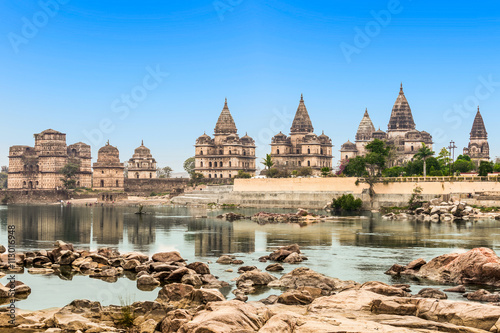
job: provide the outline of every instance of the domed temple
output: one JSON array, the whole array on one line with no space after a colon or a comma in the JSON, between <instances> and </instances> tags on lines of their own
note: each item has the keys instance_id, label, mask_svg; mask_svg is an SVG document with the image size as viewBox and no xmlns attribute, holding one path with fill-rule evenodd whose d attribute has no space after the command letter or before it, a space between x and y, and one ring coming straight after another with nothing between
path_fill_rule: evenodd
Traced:
<instances>
[{"instance_id":1,"label":"domed temple","mask_svg":"<svg viewBox=\"0 0 500 333\"><path fill-rule=\"evenodd\" d=\"M142 179L146 179L157 178L156 168L157 168L156 160L152 156L150 149L144 146L143 140L140 147L136 148L132 157L128 162L128 174L127 178Z\"/></svg>"},{"instance_id":2,"label":"domed temple","mask_svg":"<svg viewBox=\"0 0 500 333\"><path fill-rule=\"evenodd\" d=\"M255 141L248 135L239 138L234 120L229 110L226 99L223 109L216 124L213 139L205 133L196 140L195 149L195 172L200 173L206 178L231 178L237 175L239 170L255 175L256 168L255 163Z\"/></svg>"},{"instance_id":3,"label":"domed temple","mask_svg":"<svg viewBox=\"0 0 500 333\"><path fill-rule=\"evenodd\" d=\"M271 147L271 156L274 163L274 167L289 169L291 170L303 167L310 167L315 175L321 174L321 168L326 167L332 168L332 141L328 136L323 133L318 136L313 133L314 129L306 107L304 101L302 94L290 131L290 137L280 132L272 138Z\"/></svg>"},{"instance_id":4,"label":"domed temple","mask_svg":"<svg viewBox=\"0 0 500 333\"><path fill-rule=\"evenodd\" d=\"M61 180L62 176L59 172L67 163L77 164L79 167L74 177L76 187L91 187L92 172L91 171L91 146L81 142L68 146L66 144L66 134L50 129L48 129L38 134L34 134L35 142L35 147L18 145L9 147L9 161L8 184L8 189L28 189L32 190L37 189L53 190L64 186Z\"/></svg>"},{"instance_id":5,"label":"domed temple","mask_svg":"<svg viewBox=\"0 0 500 333\"><path fill-rule=\"evenodd\" d=\"M93 188L101 190L124 190L124 164L120 162L119 155L119 151L115 146L110 145L108 140L107 144L99 149L97 162L93 163Z\"/></svg>"},{"instance_id":6,"label":"domed temple","mask_svg":"<svg viewBox=\"0 0 500 333\"><path fill-rule=\"evenodd\" d=\"M380 129L376 131L366 109L357 131L355 138L355 144L348 141L341 146L341 162L357 156L363 156L367 153L365 146L374 139L386 141L388 145L394 146L396 153L394 164L400 164L412 160L417 151L424 144L432 150L432 138L430 134L424 131L417 131L410 106L404 94L402 85L401 83L400 91L392 109L387 132L381 131Z\"/></svg>"},{"instance_id":7,"label":"domed temple","mask_svg":"<svg viewBox=\"0 0 500 333\"><path fill-rule=\"evenodd\" d=\"M463 148L463 154L469 156L473 162L477 165L479 165L481 161L490 161L489 150L489 146L487 138L487 134L482 116L478 107L477 113L474 120L472 128L470 134L470 141L467 148Z\"/></svg>"}]
</instances>

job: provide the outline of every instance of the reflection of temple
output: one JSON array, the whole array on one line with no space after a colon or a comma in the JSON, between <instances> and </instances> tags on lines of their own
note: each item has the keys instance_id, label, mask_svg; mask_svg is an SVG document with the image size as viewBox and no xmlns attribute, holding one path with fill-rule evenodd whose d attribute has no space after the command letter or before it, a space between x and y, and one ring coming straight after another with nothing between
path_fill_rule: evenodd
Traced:
<instances>
[{"instance_id":1,"label":"reflection of temple","mask_svg":"<svg viewBox=\"0 0 500 333\"><path fill-rule=\"evenodd\" d=\"M123 211L117 209L113 207L98 207L93 210L93 239L96 243L101 245L110 244L119 244L123 237L124 222Z\"/></svg>"},{"instance_id":2,"label":"reflection of temple","mask_svg":"<svg viewBox=\"0 0 500 333\"><path fill-rule=\"evenodd\" d=\"M134 214L125 216L125 222L127 233L127 237L129 242L135 245L145 245L154 244L156 237L156 233L155 220L152 215L138 215Z\"/></svg>"},{"instance_id":3,"label":"reflection of temple","mask_svg":"<svg viewBox=\"0 0 500 333\"><path fill-rule=\"evenodd\" d=\"M27 242L32 243L38 241L46 241L53 242L60 239L68 242L77 243L89 243L90 239L91 223L91 210L76 207L64 208L52 206L8 206L7 217L8 224L12 224L16 226L16 235L18 247Z\"/></svg>"},{"instance_id":4,"label":"reflection of temple","mask_svg":"<svg viewBox=\"0 0 500 333\"><path fill-rule=\"evenodd\" d=\"M272 224L264 226L264 228L267 233L267 246L271 248L277 246L283 246L295 243L302 247L303 246L332 246L332 233L331 226L324 224L317 224L301 227L297 224Z\"/></svg>"},{"instance_id":5,"label":"reflection of temple","mask_svg":"<svg viewBox=\"0 0 500 333\"><path fill-rule=\"evenodd\" d=\"M204 257L209 256L218 256L222 254L243 253L251 253L255 251L255 229L238 231L233 228L233 223L224 221L202 220L196 220L188 224L188 232L197 232L194 234L189 234L185 236L188 239L194 239L195 249L195 255Z\"/></svg>"}]
</instances>

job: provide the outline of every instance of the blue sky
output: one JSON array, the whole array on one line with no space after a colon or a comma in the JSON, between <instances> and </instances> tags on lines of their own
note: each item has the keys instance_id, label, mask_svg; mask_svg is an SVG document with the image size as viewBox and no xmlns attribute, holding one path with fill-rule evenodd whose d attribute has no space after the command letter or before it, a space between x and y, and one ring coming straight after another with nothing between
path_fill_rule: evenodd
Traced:
<instances>
[{"instance_id":1,"label":"blue sky","mask_svg":"<svg viewBox=\"0 0 500 333\"><path fill-rule=\"evenodd\" d=\"M182 171L182 162L194 154L194 140L204 132L211 135L226 96L241 137L246 132L257 141L259 159L269 152L270 137L279 131L288 132L302 92L316 132L323 131L333 139L336 165L340 147L348 138L352 141L366 107L376 127L385 130L402 81L418 129L433 134L436 152L453 138L459 148L455 157L466 147L476 108L479 103L489 136L491 159L500 156L500 134L494 130L500 123L497 115L500 105L500 3L492 1L461 2L441 1L263 1L238 0L196 1L140 1L55 0L29 1L5 0L0 3L2 18L0 22L0 111L2 127L0 134L0 165L8 165L8 147L12 145L33 145L33 134L51 128L67 133L68 144L81 141L91 144L94 160L98 149L108 140L119 148L121 160L128 160L143 139L161 166L170 165L175 171Z\"/></svg>"}]
</instances>

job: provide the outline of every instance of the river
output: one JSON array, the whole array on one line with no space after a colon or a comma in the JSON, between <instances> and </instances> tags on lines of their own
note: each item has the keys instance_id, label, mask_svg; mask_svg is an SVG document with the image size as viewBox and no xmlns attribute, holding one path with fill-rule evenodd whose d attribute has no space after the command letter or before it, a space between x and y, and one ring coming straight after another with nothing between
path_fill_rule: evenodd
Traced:
<instances>
[{"instance_id":1,"label":"river","mask_svg":"<svg viewBox=\"0 0 500 333\"><path fill-rule=\"evenodd\" d=\"M429 260L436 256L451 252L462 252L475 247L489 247L497 252L500 242L500 230L496 220L484 220L448 223L427 223L412 221L382 220L379 214L368 214L358 217L339 217L334 220L301 227L296 224L274 224L260 225L248 220L229 222L215 218L218 214L231 211L251 215L259 210L253 209L207 210L203 208L169 207L147 207L148 215L135 215L135 207L78 207L50 205L37 206L11 205L0 207L0 244L7 245L7 225L16 225L16 252L31 251L42 249L52 249L54 241L58 240L73 243L75 248L95 250L101 247L117 248L121 253L136 251L151 255L157 252L177 250L188 262L199 261L208 262L212 273L233 286L221 291L229 298L233 297L230 291L235 283L230 281L237 276L237 267L214 263L221 254L231 254L244 261L244 265L253 265L263 270L269 263L260 263L258 258L271 252L277 247L294 243L299 244L302 252L310 259L298 265L284 264L284 273L303 265L329 276L360 282L375 280L387 283L410 283L413 293L432 284L428 281L396 279L383 273L394 263L406 264L412 260L420 257ZM41 276L28 274L26 270L21 274L17 274L17 279L32 287L32 292L28 298L17 303L17 307L28 310L35 310L63 306L75 299L88 299L102 302L103 305L128 303L139 300L154 300L160 289L148 292L137 289L135 281L126 276L119 278L118 282L110 283L80 275L66 274ZM264 288L258 295L250 295L250 300L257 300L272 294L279 294L280 290ZM452 299L464 300L462 296L449 294ZM273 212L290 212L290 210L274 209ZM208 214L208 219L195 217ZM5 285L7 281L5 276L0 282ZM272 273L279 278L283 273ZM230 267L235 272L225 272ZM445 286L433 285L440 288Z\"/></svg>"}]
</instances>

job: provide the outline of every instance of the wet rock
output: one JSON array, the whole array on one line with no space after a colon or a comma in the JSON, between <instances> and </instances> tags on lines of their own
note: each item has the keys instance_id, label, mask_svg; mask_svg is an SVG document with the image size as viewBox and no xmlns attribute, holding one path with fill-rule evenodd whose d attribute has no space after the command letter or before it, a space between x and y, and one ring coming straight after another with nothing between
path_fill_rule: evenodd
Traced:
<instances>
[{"instance_id":1,"label":"wet rock","mask_svg":"<svg viewBox=\"0 0 500 333\"><path fill-rule=\"evenodd\" d=\"M419 270L420 268L421 267L426 264L426 261L424 259L420 258L412 261L405 267L406 269L415 270Z\"/></svg>"},{"instance_id":2,"label":"wet rock","mask_svg":"<svg viewBox=\"0 0 500 333\"><path fill-rule=\"evenodd\" d=\"M137 285L138 287L143 286L156 286L160 285L160 282L151 276L149 275L144 275L135 280L137 281Z\"/></svg>"},{"instance_id":3,"label":"wet rock","mask_svg":"<svg viewBox=\"0 0 500 333\"><path fill-rule=\"evenodd\" d=\"M97 254L98 254L107 258L108 259L115 259L120 257L120 253L117 250L107 247L103 248L98 249Z\"/></svg>"},{"instance_id":4,"label":"wet rock","mask_svg":"<svg viewBox=\"0 0 500 333\"><path fill-rule=\"evenodd\" d=\"M283 271L284 269L282 265L278 263L276 263L268 265L265 269L267 271Z\"/></svg>"},{"instance_id":5,"label":"wet rock","mask_svg":"<svg viewBox=\"0 0 500 333\"><path fill-rule=\"evenodd\" d=\"M288 263L292 264L299 263L303 261L302 257L298 253L294 252L289 255L283 260L284 263Z\"/></svg>"},{"instance_id":6,"label":"wet rock","mask_svg":"<svg viewBox=\"0 0 500 333\"><path fill-rule=\"evenodd\" d=\"M191 285L196 286L194 287L200 286L203 284L202 281L195 271L190 269L186 269L188 270L182 277L180 281L182 283Z\"/></svg>"},{"instance_id":7,"label":"wet rock","mask_svg":"<svg viewBox=\"0 0 500 333\"><path fill-rule=\"evenodd\" d=\"M149 259L150 258L146 255L138 252L133 252L125 254L122 256L124 260L128 261L129 260L137 260L141 263L147 262Z\"/></svg>"},{"instance_id":8,"label":"wet rock","mask_svg":"<svg viewBox=\"0 0 500 333\"><path fill-rule=\"evenodd\" d=\"M279 296L277 302L280 303L288 305L301 305L310 304L313 300L313 298L307 290L292 290L284 293Z\"/></svg>"},{"instance_id":9,"label":"wet rock","mask_svg":"<svg viewBox=\"0 0 500 333\"><path fill-rule=\"evenodd\" d=\"M352 281L343 281L339 279L329 277L314 271L306 267L299 267L289 273L285 274L278 280L269 282L268 287L278 287L290 289L297 289L305 286L318 288L322 290L322 295L329 295L334 292L357 287L360 285Z\"/></svg>"},{"instance_id":10,"label":"wet rock","mask_svg":"<svg viewBox=\"0 0 500 333\"><path fill-rule=\"evenodd\" d=\"M189 272L189 269L184 267L181 267L174 271L170 273L170 274L165 280L165 282L180 282L183 276Z\"/></svg>"},{"instance_id":11,"label":"wet rock","mask_svg":"<svg viewBox=\"0 0 500 333\"><path fill-rule=\"evenodd\" d=\"M466 289L464 285L460 285L450 288L444 289L445 292L450 292L465 293L466 291Z\"/></svg>"},{"instance_id":12,"label":"wet rock","mask_svg":"<svg viewBox=\"0 0 500 333\"><path fill-rule=\"evenodd\" d=\"M271 295L266 298L258 301L266 305L271 305L276 303L279 297L278 295Z\"/></svg>"},{"instance_id":13,"label":"wet rock","mask_svg":"<svg viewBox=\"0 0 500 333\"><path fill-rule=\"evenodd\" d=\"M0 299L5 298L10 298L11 296L12 290L16 296L14 297L25 298L31 293L31 288L22 282L17 280L13 283L12 281L7 283L5 286L1 284L0 285Z\"/></svg>"},{"instance_id":14,"label":"wet rock","mask_svg":"<svg viewBox=\"0 0 500 333\"><path fill-rule=\"evenodd\" d=\"M172 263L179 262L183 262L185 261L181 256L179 252L175 251L170 251L172 252L167 252L155 253L152 257L153 261L162 262L167 262Z\"/></svg>"},{"instance_id":15,"label":"wet rock","mask_svg":"<svg viewBox=\"0 0 500 333\"><path fill-rule=\"evenodd\" d=\"M54 273L54 271L53 269L45 268L29 268L28 271L28 273L33 274L37 274L48 275Z\"/></svg>"},{"instance_id":16,"label":"wet rock","mask_svg":"<svg viewBox=\"0 0 500 333\"><path fill-rule=\"evenodd\" d=\"M231 264L233 262L234 258L226 255L223 255L217 259L216 263L223 264Z\"/></svg>"},{"instance_id":17,"label":"wet rock","mask_svg":"<svg viewBox=\"0 0 500 333\"><path fill-rule=\"evenodd\" d=\"M200 275L201 280L204 286L204 287L211 288L220 288L229 286L229 284L227 282L223 281L219 281L214 275L210 274L203 274L205 275Z\"/></svg>"},{"instance_id":18,"label":"wet rock","mask_svg":"<svg viewBox=\"0 0 500 333\"><path fill-rule=\"evenodd\" d=\"M253 271L248 271L239 276L236 281L236 284L238 287L246 282L248 283L250 281L252 286L261 286L266 285L270 282L276 280L277 280L277 278L266 272L262 272L257 270L251 270Z\"/></svg>"},{"instance_id":19,"label":"wet rock","mask_svg":"<svg viewBox=\"0 0 500 333\"><path fill-rule=\"evenodd\" d=\"M48 257L42 256L36 256L38 257L34 257L32 263L34 267L43 267L44 264L48 263L52 263L50 259Z\"/></svg>"},{"instance_id":20,"label":"wet rock","mask_svg":"<svg viewBox=\"0 0 500 333\"><path fill-rule=\"evenodd\" d=\"M448 298L446 294L443 292L437 289L431 288L424 288L420 290L415 297L427 298L442 299L446 299Z\"/></svg>"},{"instance_id":21,"label":"wet rock","mask_svg":"<svg viewBox=\"0 0 500 333\"><path fill-rule=\"evenodd\" d=\"M149 271L160 272L166 271L167 272L171 272L176 270L181 266L159 262L153 262L148 265L148 269Z\"/></svg>"},{"instance_id":22,"label":"wet rock","mask_svg":"<svg viewBox=\"0 0 500 333\"><path fill-rule=\"evenodd\" d=\"M486 302L500 302L500 294L496 293L492 293L484 289L480 289L478 290L473 292L465 293L463 296L470 300Z\"/></svg>"},{"instance_id":23,"label":"wet rock","mask_svg":"<svg viewBox=\"0 0 500 333\"><path fill-rule=\"evenodd\" d=\"M94 253L87 256L90 258L95 262L102 265L109 265L109 262L107 258L103 256Z\"/></svg>"},{"instance_id":24,"label":"wet rock","mask_svg":"<svg viewBox=\"0 0 500 333\"><path fill-rule=\"evenodd\" d=\"M57 263L61 265L71 265L73 261L80 257L81 256L77 253L72 251L67 250L69 251L61 251L61 255L56 262Z\"/></svg>"},{"instance_id":25,"label":"wet rock","mask_svg":"<svg viewBox=\"0 0 500 333\"><path fill-rule=\"evenodd\" d=\"M242 260L238 260L236 259L232 261L231 264L238 265L240 265L244 263Z\"/></svg>"},{"instance_id":26,"label":"wet rock","mask_svg":"<svg viewBox=\"0 0 500 333\"><path fill-rule=\"evenodd\" d=\"M403 289L388 285L384 283L377 281L370 281L361 285L360 289L369 291L375 293L388 296L397 296L402 297L409 296L409 294L405 291Z\"/></svg>"},{"instance_id":27,"label":"wet rock","mask_svg":"<svg viewBox=\"0 0 500 333\"><path fill-rule=\"evenodd\" d=\"M390 269L385 272L385 274L389 275L398 276L406 269L405 266L400 265L398 264L394 264Z\"/></svg>"},{"instance_id":28,"label":"wet rock","mask_svg":"<svg viewBox=\"0 0 500 333\"><path fill-rule=\"evenodd\" d=\"M135 271L135 268L141 264L139 260L135 259L130 259L132 260L126 260L123 266L122 266L124 270L128 270Z\"/></svg>"},{"instance_id":29,"label":"wet rock","mask_svg":"<svg viewBox=\"0 0 500 333\"><path fill-rule=\"evenodd\" d=\"M288 256L292 254L292 253L301 254L299 246L296 244L292 244L292 245L280 247L280 248L272 252L268 257L269 260L277 261L281 261L285 260Z\"/></svg>"},{"instance_id":30,"label":"wet rock","mask_svg":"<svg viewBox=\"0 0 500 333\"><path fill-rule=\"evenodd\" d=\"M175 309L177 310L170 311L161 323L161 332L165 333L172 332L179 332L180 327L192 319L192 315L187 310L183 309Z\"/></svg>"},{"instance_id":31,"label":"wet rock","mask_svg":"<svg viewBox=\"0 0 500 333\"><path fill-rule=\"evenodd\" d=\"M202 288L200 289L194 289L190 296L191 301L201 304L206 304L210 302L218 302L227 300L224 297L221 292L215 289L208 289Z\"/></svg>"},{"instance_id":32,"label":"wet rock","mask_svg":"<svg viewBox=\"0 0 500 333\"><path fill-rule=\"evenodd\" d=\"M120 272L117 268L106 266L108 267L99 272L97 270L93 273L88 276L95 278L100 278L115 277L119 275L121 273Z\"/></svg>"},{"instance_id":33,"label":"wet rock","mask_svg":"<svg viewBox=\"0 0 500 333\"><path fill-rule=\"evenodd\" d=\"M0 244L0 254L4 253L5 251L6 253L6 249L5 246L4 246Z\"/></svg>"},{"instance_id":34,"label":"wet rock","mask_svg":"<svg viewBox=\"0 0 500 333\"><path fill-rule=\"evenodd\" d=\"M188 268L193 270L198 274L210 274L210 270L208 265L204 263L200 262L193 262L186 266Z\"/></svg>"},{"instance_id":35,"label":"wet rock","mask_svg":"<svg viewBox=\"0 0 500 333\"><path fill-rule=\"evenodd\" d=\"M240 273L240 274L245 272L253 270L257 270L257 267L255 266L242 266L238 268L238 273Z\"/></svg>"},{"instance_id":36,"label":"wet rock","mask_svg":"<svg viewBox=\"0 0 500 333\"><path fill-rule=\"evenodd\" d=\"M193 286L179 283L173 283L164 286L159 292L156 301L162 303L173 302L177 302L190 297L191 293L195 290Z\"/></svg>"},{"instance_id":37,"label":"wet rock","mask_svg":"<svg viewBox=\"0 0 500 333\"><path fill-rule=\"evenodd\" d=\"M246 294L243 290L239 289L236 289L231 292L235 295L235 299L240 301L245 302L248 300L248 296L246 296Z\"/></svg>"}]
</instances>

